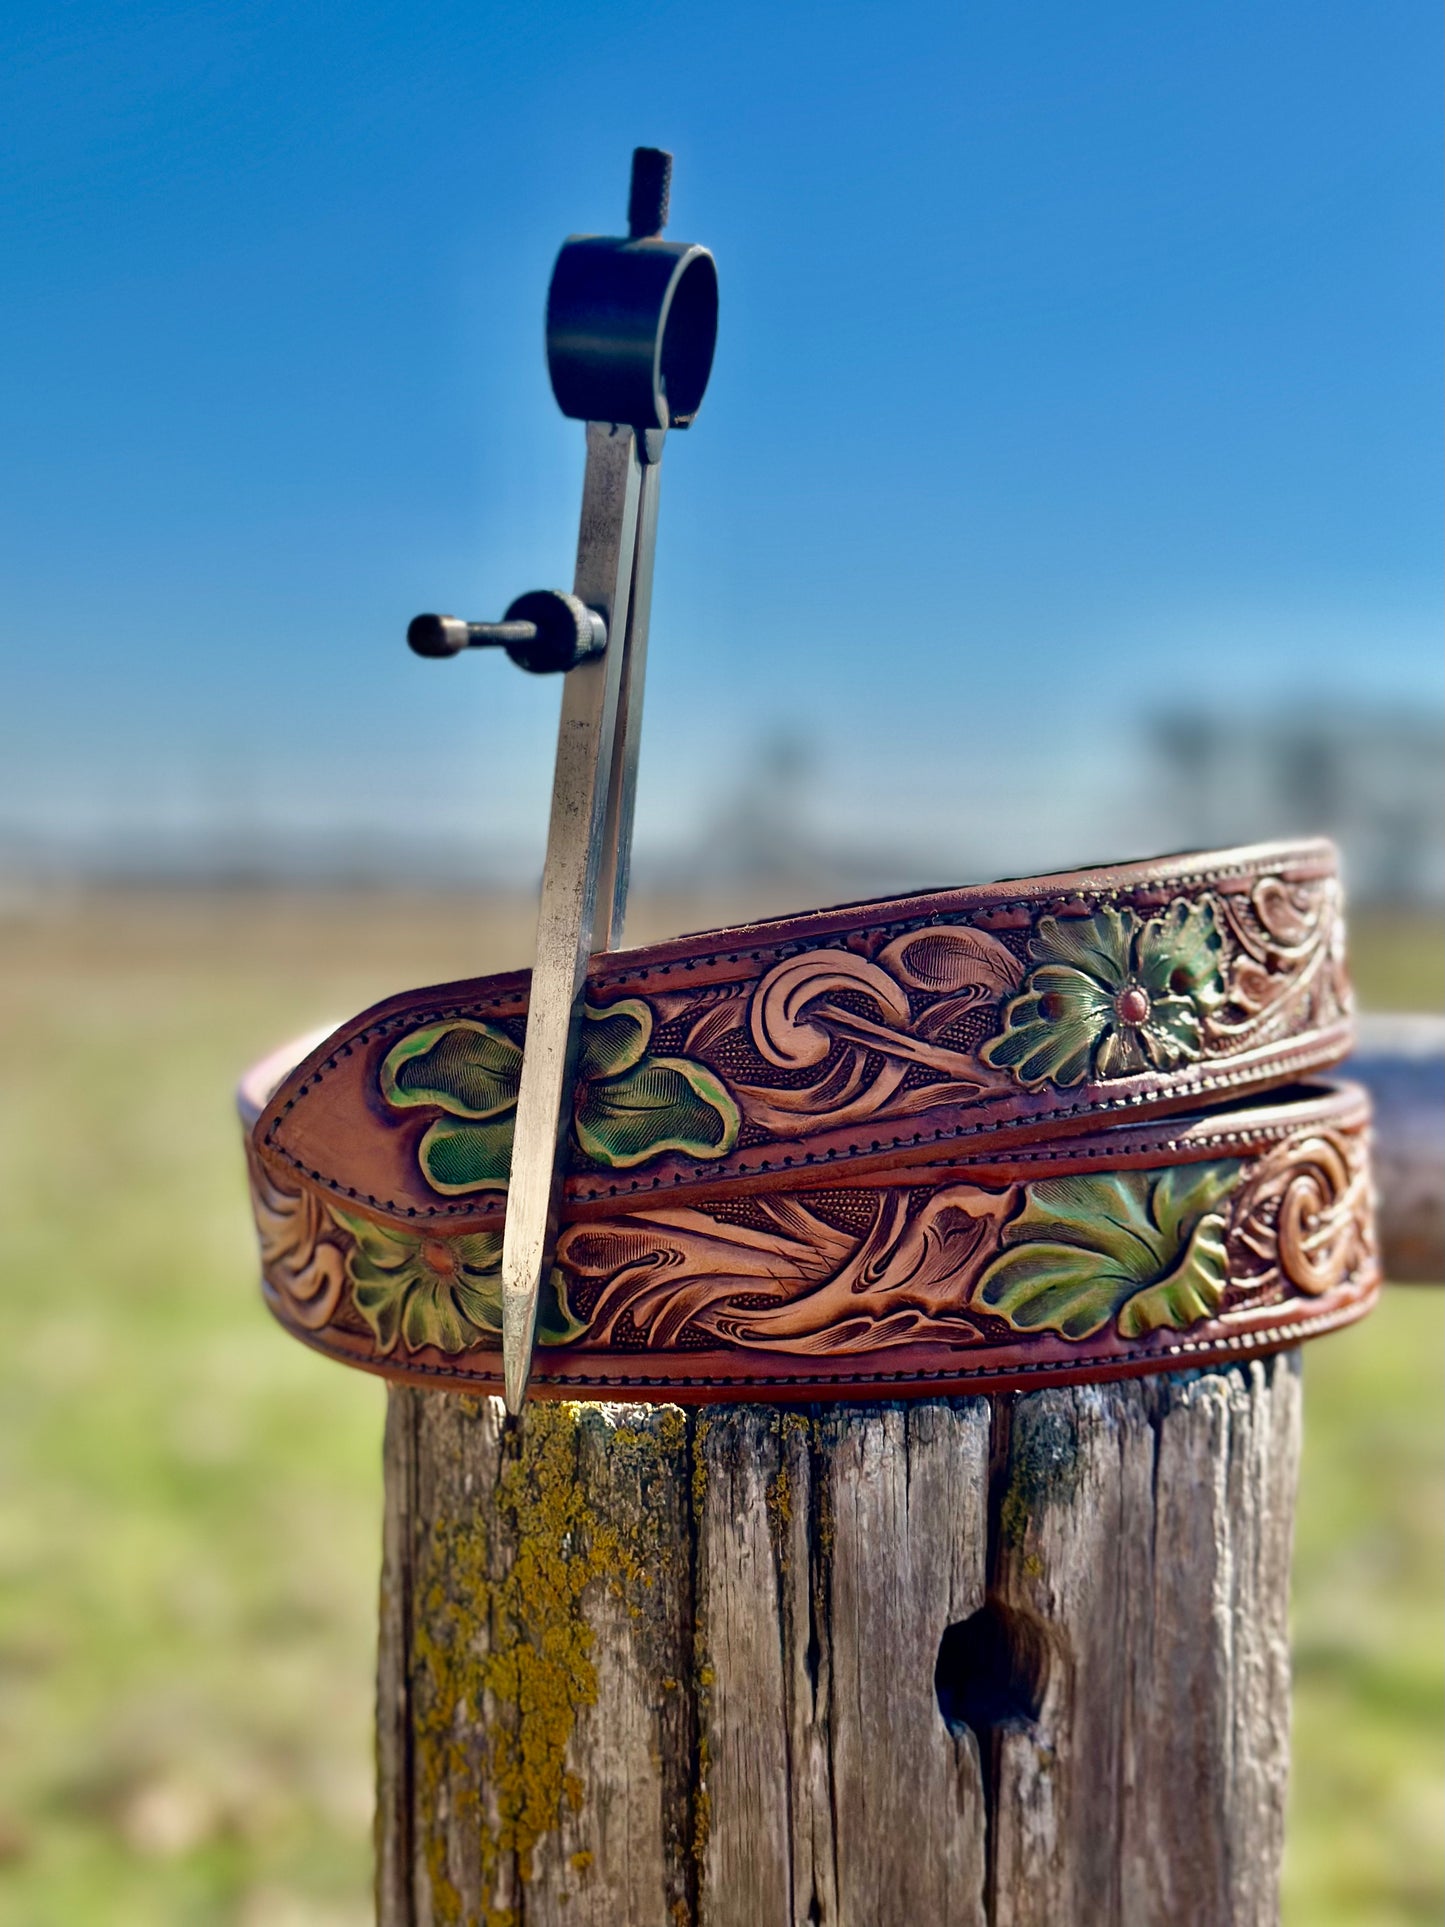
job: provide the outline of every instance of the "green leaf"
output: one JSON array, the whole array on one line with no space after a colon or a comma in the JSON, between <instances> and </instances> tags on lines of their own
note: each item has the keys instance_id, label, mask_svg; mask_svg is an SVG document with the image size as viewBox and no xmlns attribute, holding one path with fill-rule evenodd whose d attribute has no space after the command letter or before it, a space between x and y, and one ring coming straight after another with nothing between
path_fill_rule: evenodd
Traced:
<instances>
[{"instance_id":1,"label":"green leaf","mask_svg":"<svg viewBox=\"0 0 1445 1927\"><path fill-rule=\"evenodd\" d=\"M394 1349L399 1334L401 1317L409 1289L416 1280L412 1271L400 1276L391 1273L379 1275L367 1269L363 1259L347 1263L352 1282L352 1298L357 1310L372 1328L378 1350L384 1357Z\"/></svg>"},{"instance_id":2,"label":"green leaf","mask_svg":"<svg viewBox=\"0 0 1445 1927\"><path fill-rule=\"evenodd\" d=\"M1097 981L1108 992L1118 992L1128 981L1130 943L1134 928L1133 912L1105 906L1087 918L1061 918L1050 916L1041 918L1030 943L1030 955L1036 962L1061 964L1079 971Z\"/></svg>"},{"instance_id":3,"label":"green leaf","mask_svg":"<svg viewBox=\"0 0 1445 1927\"><path fill-rule=\"evenodd\" d=\"M448 1241L461 1277L473 1281L489 1277L494 1272L499 1273L503 1243L502 1232L498 1230L456 1235Z\"/></svg>"},{"instance_id":4,"label":"green leaf","mask_svg":"<svg viewBox=\"0 0 1445 1927\"><path fill-rule=\"evenodd\" d=\"M1148 1020L1137 1033L1153 1068L1167 1070L1197 1059L1202 1050L1203 1030L1198 1008L1191 998L1165 995L1154 999Z\"/></svg>"},{"instance_id":5,"label":"green leaf","mask_svg":"<svg viewBox=\"0 0 1445 1927\"><path fill-rule=\"evenodd\" d=\"M1099 1329L1134 1288L1134 1280L1103 1263L1100 1255L1069 1244L1039 1240L1006 1250L988 1266L976 1293L978 1301L1021 1332L1050 1328L1071 1339L1083 1339Z\"/></svg>"},{"instance_id":6,"label":"green leaf","mask_svg":"<svg viewBox=\"0 0 1445 1927\"><path fill-rule=\"evenodd\" d=\"M423 1135L417 1154L429 1186L448 1196L488 1190L505 1190L509 1178L515 1117L510 1113L486 1123L454 1122L445 1118L436 1120Z\"/></svg>"},{"instance_id":7,"label":"green leaf","mask_svg":"<svg viewBox=\"0 0 1445 1927\"><path fill-rule=\"evenodd\" d=\"M736 1104L720 1080L700 1064L687 1059L645 1058L620 1076L579 1086L575 1119L577 1138L586 1155L613 1168L628 1168L669 1150L701 1159L720 1158L733 1148L741 1124Z\"/></svg>"},{"instance_id":8,"label":"green leaf","mask_svg":"<svg viewBox=\"0 0 1445 1927\"><path fill-rule=\"evenodd\" d=\"M985 1045L981 1056L992 1066L1011 1070L1018 1082L1031 1087L1047 1081L1065 1087L1082 1082L1089 1070L1093 1051L1112 1016L1113 996L1082 969L1051 963L1033 971L1026 991L1006 1006L1004 1031Z\"/></svg>"},{"instance_id":9,"label":"green leaf","mask_svg":"<svg viewBox=\"0 0 1445 1927\"><path fill-rule=\"evenodd\" d=\"M1157 1174L1132 1172L1085 1174L1043 1181L1029 1187L1025 1209L1008 1232L1038 1229L1040 1237L1058 1236L1086 1250L1109 1252L1128 1274L1146 1278L1158 1259L1158 1231L1148 1207Z\"/></svg>"},{"instance_id":10,"label":"green leaf","mask_svg":"<svg viewBox=\"0 0 1445 1927\"><path fill-rule=\"evenodd\" d=\"M652 1011L645 1002L635 999L625 999L604 1007L594 1007L584 1003L577 1072L578 1078L584 1080L614 1077L636 1065L643 1056L652 1031Z\"/></svg>"},{"instance_id":11,"label":"green leaf","mask_svg":"<svg viewBox=\"0 0 1445 1927\"><path fill-rule=\"evenodd\" d=\"M1191 903L1181 898L1173 901L1163 913L1144 924L1135 941L1135 963L1139 978L1157 1004L1168 993L1209 1010L1223 1000L1224 987L1220 964L1223 941L1215 923L1213 908L1209 903Z\"/></svg>"},{"instance_id":12,"label":"green leaf","mask_svg":"<svg viewBox=\"0 0 1445 1927\"><path fill-rule=\"evenodd\" d=\"M637 998L602 1006L584 1005L574 1100L577 1137L590 1155L611 1166L634 1165L670 1149L701 1158L720 1157L734 1145L741 1122L736 1106L722 1081L698 1062L645 1056L653 1024L651 1006ZM431 1188L447 1196L506 1189L510 1169L515 1109L523 1051L496 1025L458 1019L420 1029L400 1041L388 1054L379 1073L382 1094L393 1107L436 1106L449 1114L430 1123L417 1148L422 1171ZM443 1306L434 1312L410 1314L451 1329Z\"/></svg>"},{"instance_id":13,"label":"green leaf","mask_svg":"<svg viewBox=\"0 0 1445 1927\"><path fill-rule=\"evenodd\" d=\"M1133 1338L1162 1327L1181 1331L1219 1311L1226 1284L1225 1217L1211 1212L1198 1221L1173 1272L1128 1301L1118 1313L1118 1329L1123 1337Z\"/></svg>"},{"instance_id":14,"label":"green leaf","mask_svg":"<svg viewBox=\"0 0 1445 1927\"><path fill-rule=\"evenodd\" d=\"M1182 1330L1217 1311L1224 1290L1224 1217L1215 1208L1238 1183L1238 1160L1173 1168L1160 1172L1125 1172L1043 1180L1025 1186L1025 1207L1004 1231L1005 1249L985 1268L974 1300L1024 1332L1048 1328L1075 1342L1089 1337L1114 1318L1123 1337L1134 1337L1163 1325Z\"/></svg>"},{"instance_id":15,"label":"green leaf","mask_svg":"<svg viewBox=\"0 0 1445 1927\"><path fill-rule=\"evenodd\" d=\"M415 1237L391 1231L369 1218L332 1205L327 1208L333 1220L352 1237L359 1251L369 1264L380 1271L398 1271L414 1263L419 1248Z\"/></svg>"},{"instance_id":16,"label":"green leaf","mask_svg":"<svg viewBox=\"0 0 1445 1927\"><path fill-rule=\"evenodd\" d=\"M1188 1164L1167 1168L1158 1175L1151 1194L1151 1215L1160 1237L1167 1244L1177 1244L1203 1214L1216 1210L1229 1196L1237 1184L1240 1168L1239 1160Z\"/></svg>"},{"instance_id":17,"label":"green leaf","mask_svg":"<svg viewBox=\"0 0 1445 1927\"><path fill-rule=\"evenodd\" d=\"M401 1320L401 1336L408 1350L414 1351L428 1345L452 1355L469 1349L482 1334L462 1310L458 1302L460 1292L456 1282L427 1273L418 1280L407 1296Z\"/></svg>"},{"instance_id":18,"label":"green leaf","mask_svg":"<svg viewBox=\"0 0 1445 1927\"><path fill-rule=\"evenodd\" d=\"M1137 1074L1148 1069L1151 1063L1158 1068L1172 1046L1166 1037L1157 1049L1149 1040L1143 1030L1127 1026L1106 1030L1095 1055L1094 1066L1095 1076L1101 1081Z\"/></svg>"},{"instance_id":19,"label":"green leaf","mask_svg":"<svg viewBox=\"0 0 1445 1927\"><path fill-rule=\"evenodd\" d=\"M543 1283L539 1295L537 1330L537 1343L548 1346L566 1344L585 1333L588 1324L574 1316L568 1301L565 1277L559 1269L553 1268Z\"/></svg>"},{"instance_id":20,"label":"green leaf","mask_svg":"<svg viewBox=\"0 0 1445 1927\"><path fill-rule=\"evenodd\" d=\"M499 1252L497 1268L490 1276L476 1279L456 1278L451 1288L457 1308L477 1332L500 1338L502 1330L502 1293Z\"/></svg>"},{"instance_id":21,"label":"green leaf","mask_svg":"<svg viewBox=\"0 0 1445 1927\"><path fill-rule=\"evenodd\" d=\"M428 1343L448 1352L470 1349L489 1339L499 1339L502 1333L501 1238L495 1237L495 1266L484 1274L458 1273L450 1281L433 1280L415 1293L408 1306L409 1319L403 1322L402 1335L410 1348ZM562 1274L554 1268L542 1283L539 1294L536 1341L548 1347L568 1343L584 1333L587 1325L572 1315Z\"/></svg>"},{"instance_id":22,"label":"green leaf","mask_svg":"<svg viewBox=\"0 0 1445 1927\"><path fill-rule=\"evenodd\" d=\"M406 1303L423 1275L419 1240L386 1232L368 1220L333 1210L333 1216L355 1235L356 1242L346 1261L355 1307L372 1328L379 1351L385 1356L395 1348Z\"/></svg>"},{"instance_id":23,"label":"green leaf","mask_svg":"<svg viewBox=\"0 0 1445 1927\"><path fill-rule=\"evenodd\" d=\"M396 1108L435 1105L455 1116L474 1119L492 1118L516 1105L523 1051L498 1027L478 1021L457 1019L422 1028L399 1040L382 1063L379 1078L383 1098Z\"/></svg>"}]
</instances>

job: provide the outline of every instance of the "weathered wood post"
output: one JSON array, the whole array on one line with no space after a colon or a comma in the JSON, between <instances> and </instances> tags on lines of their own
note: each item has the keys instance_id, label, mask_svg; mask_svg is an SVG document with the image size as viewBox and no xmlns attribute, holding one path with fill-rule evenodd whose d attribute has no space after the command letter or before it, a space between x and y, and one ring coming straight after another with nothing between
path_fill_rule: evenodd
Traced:
<instances>
[{"instance_id":1,"label":"weathered wood post","mask_svg":"<svg viewBox=\"0 0 1445 1927\"><path fill-rule=\"evenodd\" d=\"M782 1408L534 1404L511 1430L498 1401L397 1387L390 1393L379 1689L378 1916L384 1927L450 1922L735 1927L836 1922L846 1927L1025 1927L1025 1923L1267 1923L1276 1919L1288 1741L1287 1594L1300 1413L1297 1353L1236 1368L987 1398Z\"/></svg>"},{"instance_id":2,"label":"weathered wood post","mask_svg":"<svg viewBox=\"0 0 1445 1927\"><path fill-rule=\"evenodd\" d=\"M508 1430L499 1401L394 1387L389 1400L378 1710L377 1901L381 1927L455 1921L779 1923L1267 1923L1276 1920L1288 1753L1287 1588L1302 1405L1298 1350L1236 1367L1000 1397L798 1408L535 1404ZM1417 1277L1445 1276L1444 1021L1370 1024L1353 1065L1371 1086L1382 1175L1381 1242Z\"/></svg>"}]
</instances>

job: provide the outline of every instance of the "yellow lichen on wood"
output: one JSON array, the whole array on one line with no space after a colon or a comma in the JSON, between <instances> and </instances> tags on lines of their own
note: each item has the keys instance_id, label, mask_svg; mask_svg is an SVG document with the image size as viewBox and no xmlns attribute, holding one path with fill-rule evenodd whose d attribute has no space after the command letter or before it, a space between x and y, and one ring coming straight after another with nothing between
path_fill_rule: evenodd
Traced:
<instances>
[{"instance_id":1,"label":"yellow lichen on wood","mask_svg":"<svg viewBox=\"0 0 1445 1927\"><path fill-rule=\"evenodd\" d=\"M538 1841L559 1823L564 1805L577 1810L584 1790L565 1766L566 1749L577 1708L596 1703L596 1678L590 1655L594 1638L581 1607L582 1592L595 1580L613 1576L625 1560L614 1531L591 1520L576 1472L576 1414L569 1407L541 1407L529 1412L523 1451L505 1470L497 1497L498 1510L516 1531L515 1551L508 1572L494 1589L491 1626L493 1647L483 1666L484 1683L494 1702L514 1716L496 1722L490 1766L500 1813L499 1846L518 1854L521 1878L530 1878L532 1853Z\"/></svg>"},{"instance_id":2,"label":"yellow lichen on wood","mask_svg":"<svg viewBox=\"0 0 1445 1927\"><path fill-rule=\"evenodd\" d=\"M463 1919L463 1898L451 1876L448 1858L448 1812L464 1824L476 1826L483 1843L483 1876L489 1879L496 1860L495 1843L484 1826L468 1753L469 1722L475 1721L481 1681L472 1641L472 1628L487 1611L491 1588L487 1575L487 1539L485 1522L441 1528L434 1534L413 1635L413 1689L414 1751L419 1809L426 1818L424 1845L434 1916L447 1927L458 1927ZM510 1920L489 1922L487 1927L512 1927Z\"/></svg>"},{"instance_id":3,"label":"yellow lichen on wood","mask_svg":"<svg viewBox=\"0 0 1445 1927\"><path fill-rule=\"evenodd\" d=\"M700 1414L695 1423L693 1439L691 1493L695 1517L700 1515L707 1490L707 1472L704 1455L704 1447L711 1425L711 1420L704 1414Z\"/></svg>"},{"instance_id":4,"label":"yellow lichen on wood","mask_svg":"<svg viewBox=\"0 0 1445 1927\"><path fill-rule=\"evenodd\" d=\"M709 1786L710 1752L708 1734L712 1716L712 1703L715 1672L707 1657L707 1621L700 1597L694 1605L692 1686L697 1719L696 1763L692 1797L692 1857L700 1865L706 1853L711 1828L711 1798ZM693 1421L691 1491L694 1527L702 1515L708 1489L706 1446L714 1421L703 1411Z\"/></svg>"},{"instance_id":5,"label":"yellow lichen on wood","mask_svg":"<svg viewBox=\"0 0 1445 1927\"><path fill-rule=\"evenodd\" d=\"M711 1827L711 1799L708 1787L709 1751L707 1739L703 1734L697 1745L697 1770L693 1798L693 1858L700 1863L705 1856Z\"/></svg>"},{"instance_id":6,"label":"yellow lichen on wood","mask_svg":"<svg viewBox=\"0 0 1445 1927\"><path fill-rule=\"evenodd\" d=\"M831 1484L826 1478L816 1483L816 1530L818 1551L823 1561L831 1561L835 1540L835 1522Z\"/></svg>"},{"instance_id":7,"label":"yellow lichen on wood","mask_svg":"<svg viewBox=\"0 0 1445 1927\"><path fill-rule=\"evenodd\" d=\"M789 1564L789 1529L792 1518L792 1483L786 1459L780 1459L776 1472L766 1485L766 1502L771 1527L775 1555L781 1569L787 1571Z\"/></svg>"},{"instance_id":8,"label":"yellow lichen on wood","mask_svg":"<svg viewBox=\"0 0 1445 1927\"><path fill-rule=\"evenodd\" d=\"M486 1516L438 1529L426 1554L413 1637L418 1790L434 1913L448 1927L463 1920L463 1901L448 1861L448 1838L475 1826L484 1894L493 1890L502 1856L515 1855L520 1879L530 1880L537 1844L582 1804L586 1791L566 1762L578 1709L597 1703L597 1679L585 1599L590 1587L604 1585L636 1617L661 1550L650 1516L640 1513L624 1530L597 1515L578 1475L578 1449L585 1407L538 1403L530 1405L495 1490L490 1535ZM685 1419L674 1410L654 1429L619 1427L608 1436L608 1457L616 1473L655 1488L662 1460L685 1440ZM512 1915L488 1913L488 1927L510 1927ZM579 1873L591 1860L586 1854L572 1858Z\"/></svg>"}]
</instances>

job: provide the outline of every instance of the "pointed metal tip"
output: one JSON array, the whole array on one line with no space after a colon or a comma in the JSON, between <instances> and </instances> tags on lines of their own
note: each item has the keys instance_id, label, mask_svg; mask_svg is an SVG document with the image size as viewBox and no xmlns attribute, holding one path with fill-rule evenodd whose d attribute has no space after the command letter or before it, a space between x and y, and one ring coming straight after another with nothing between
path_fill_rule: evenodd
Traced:
<instances>
[{"instance_id":1,"label":"pointed metal tip","mask_svg":"<svg viewBox=\"0 0 1445 1927\"><path fill-rule=\"evenodd\" d=\"M530 1362L508 1358L504 1360L504 1403L508 1416L519 1417L525 1405Z\"/></svg>"},{"instance_id":2,"label":"pointed metal tip","mask_svg":"<svg viewBox=\"0 0 1445 1927\"><path fill-rule=\"evenodd\" d=\"M502 1315L503 1337L504 1400L508 1413L514 1417L519 1415L524 1406L531 1368L538 1300L537 1288L524 1276L519 1278L508 1271L504 1261Z\"/></svg>"}]
</instances>

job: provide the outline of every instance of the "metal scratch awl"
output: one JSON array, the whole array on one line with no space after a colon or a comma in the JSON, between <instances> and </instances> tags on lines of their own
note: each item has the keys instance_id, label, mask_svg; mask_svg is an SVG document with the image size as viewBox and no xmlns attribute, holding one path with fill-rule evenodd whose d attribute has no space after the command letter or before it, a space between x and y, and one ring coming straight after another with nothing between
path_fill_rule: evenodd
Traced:
<instances>
[{"instance_id":1,"label":"metal scratch awl","mask_svg":"<svg viewBox=\"0 0 1445 1927\"><path fill-rule=\"evenodd\" d=\"M447 656L475 646L498 646L529 671L564 673L561 716L523 1062L516 1112L502 1259L504 1384L507 1409L518 1413L528 1384L541 1284L551 1264L568 1143L583 987L589 954L620 946L627 892L656 528L660 460L667 430L691 425L710 376L717 332L718 286L714 257L699 245L664 241L672 160L661 150L638 148L633 156L627 237L573 236L561 248L551 279L546 316L547 357L553 393L564 415L586 422L587 452L573 592L540 591L521 596L495 625L424 614L410 624L407 642L421 656Z\"/></svg>"}]
</instances>

